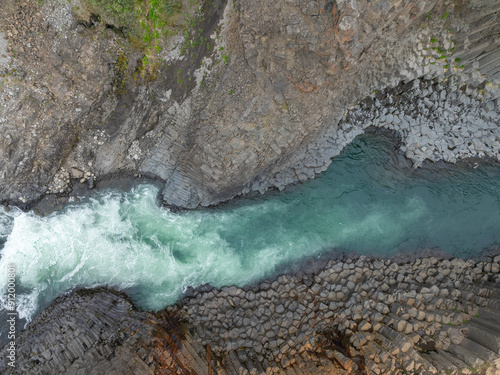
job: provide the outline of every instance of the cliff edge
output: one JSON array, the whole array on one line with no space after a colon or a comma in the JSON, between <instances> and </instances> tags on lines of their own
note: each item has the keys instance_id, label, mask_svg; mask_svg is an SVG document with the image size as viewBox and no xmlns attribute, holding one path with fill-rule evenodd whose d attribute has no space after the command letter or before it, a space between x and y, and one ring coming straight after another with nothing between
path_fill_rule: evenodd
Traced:
<instances>
[{"instance_id":1,"label":"cliff edge","mask_svg":"<svg viewBox=\"0 0 500 375\"><path fill-rule=\"evenodd\" d=\"M260 192L313 178L356 136L370 126L390 128L400 134L403 150L417 168L425 160L454 162L463 158L480 157L500 158L499 95L500 69L499 2L474 0L366 1L231 0L147 2L149 9L138 8L133 1L113 1L113 8L98 0L36 1L1 0L0 37L0 202L29 208L45 197L53 201L100 182L122 176L154 178L162 182L164 203L185 208L213 205L242 194Z\"/></svg>"}]
</instances>

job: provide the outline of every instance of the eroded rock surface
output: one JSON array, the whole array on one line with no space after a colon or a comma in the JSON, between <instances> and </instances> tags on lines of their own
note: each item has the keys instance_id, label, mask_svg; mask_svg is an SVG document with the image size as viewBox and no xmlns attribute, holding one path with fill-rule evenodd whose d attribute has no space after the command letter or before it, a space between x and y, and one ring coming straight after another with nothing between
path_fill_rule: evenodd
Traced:
<instances>
[{"instance_id":1,"label":"eroded rock surface","mask_svg":"<svg viewBox=\"0 0 500 375\"><path fill-rule=\"evenodd\" d=\"M253 286L213 288L206 285L193 292L180 303L157 313L138 312L124 295L104 290L74 292L68 296L60 297L25 329L17 339L17 360L15 369L7 367L6 347L0 351L0 372L16 374L238 374L242 373L259 374L468 374L472 373L494 375L500 372L500 256L486 258L482 261L456 259L418 258L412 262L369 258L363 256L339 261L320 261L305 266L301 272L286 274Z\"/></svg>"},{"instance_id":2,"label":"eroded rock surface","mask_svg":"<svg viewBox=\"0 0 500 375\"><path fill-rule=\"evenodd\" d=\"M473 156L500 158L499 101L500 64L498 2L473 0L368 1L224 0L202 3L197 25L172 37L169 45L157 57L161 60L152 78L140 77L142 52L133 49L126 37L99 23L98 18L82 20L78 2L2 0L3 15L0 21L1 108L0 119L0 201L27 207L48 194L66 196L80 184L93 188L101 180L121 176L152 177L164 181L163 198L167 204L190 208L215 204L240 194L276 188L311 178L327 168L331 158L369 125L391 128L401 133L406 155L418 166L424 159L453 161Z\"/></svg>"}]
</instances>

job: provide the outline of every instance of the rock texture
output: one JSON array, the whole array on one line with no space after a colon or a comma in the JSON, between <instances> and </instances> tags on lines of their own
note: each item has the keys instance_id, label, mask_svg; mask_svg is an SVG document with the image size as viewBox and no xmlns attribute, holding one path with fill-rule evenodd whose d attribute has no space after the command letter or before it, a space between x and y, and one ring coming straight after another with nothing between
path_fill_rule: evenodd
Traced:
<instances>
[{"instance_id":1,"label":"rock texture","mask_svg":"<svg viewBox=\"0 0 500 375\"><path fill-rule=\"evenodd\" d=\"M182 302L157 313L138 312L123 295L104 290L76 292L57 300L28 326L18 337L17 367L11 370L0 350L0 372L17 374L242 374L332 374L481 374L494 375L500 372L500 256L490 257L483 261L455 259L419 258L411 262L367 258L362 256L339 261L325 260L306 265L301 272L282 275L273 280L242 288L228 286L217 290L207 285L189 293Z\"/></svg>"},{"instance_id":2,"label":"rock texture","mask_svg":"<svg viewBox=\"0 0 500 375\"><path fill-rule=\"evenodd\" d=\"M99 23L74 14L80 0L62 1L1 0L0 35L0 156L0 201L28 208L45 196L66 196L82 184L92 188L101 181L118 176L154 177L164 182L163 197L166 204L190 208L215 204L241 194L264 191L311 178L327 168L331 158L369 125L391 128L401 134L405 153L418 167L424 159L453 161L471 156L500 158L499 101L500 64L498 2L478 0L365 1L223 0L202 3L200 20L193 29L181 30L160 54L161 63L153 80L137 77L142 55L132 48L128 39ZM211 48L192 42L202 34ZM180 54L185 45L190 45L188 54Z\"/></svg>"}]
</instances>

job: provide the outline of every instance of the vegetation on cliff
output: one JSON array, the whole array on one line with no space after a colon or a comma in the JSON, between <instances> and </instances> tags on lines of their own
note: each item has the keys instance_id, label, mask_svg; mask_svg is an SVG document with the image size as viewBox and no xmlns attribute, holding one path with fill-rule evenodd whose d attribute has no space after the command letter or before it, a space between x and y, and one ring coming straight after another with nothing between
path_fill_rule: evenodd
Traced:
<instances>
[{"instance_id":1,"label":"vegetation on cliff","mask_svg":"<svg viewBox=\"0 0 500 375\"><path fill-rule=\"evenodd\" d=\"M81 20L90 20L86 23L91 27L99 25L103 28L112 29L127 39L132 47L143 52L141 74L149 73L152 77L159 61L158 55L164 48L169 38L188 28L193 22L193 18L197 18L198 14L199 2L192 0L183 1L175 0L82 0L81 5L74 8L75 13Z\"/></svg>"}]
</instances>

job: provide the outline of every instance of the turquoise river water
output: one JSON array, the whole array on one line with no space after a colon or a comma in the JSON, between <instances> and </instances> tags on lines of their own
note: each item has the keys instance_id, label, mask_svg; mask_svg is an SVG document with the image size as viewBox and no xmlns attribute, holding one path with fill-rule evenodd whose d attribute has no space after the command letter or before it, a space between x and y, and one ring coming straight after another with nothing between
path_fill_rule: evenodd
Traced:
<instances>
[{"instance_id":1,"label":"turquoise river water","mask_svg":"<svg viewBox=\"0 0 500 375\"><path fill-rule=\"evenodd\" d=\"M77 287L111 286L126 291L139 306L145 309L160 309L178 300L186 287L209 283L215 286L248 284L270 275L280 268L335 249L362 254L390 256L399 251L414 251L424 248L440 248L456 256L471 257L490 245L500 243L500 166L490 165L466 169L453 166L437 172L430 169L416 170L399 167L394 158L394 144L384 136L361 135L332 163L327 171L316 179L281 192L240 200L216 208L174 213L158 205L158 188L144 183L125 192L105 191L69 205L63 210L42 218L31 212L0 208L0 308L6 303L7 265L16 264L17 300L19 316L30 320L56 297Z\"/></svg>"}]
</instances>

